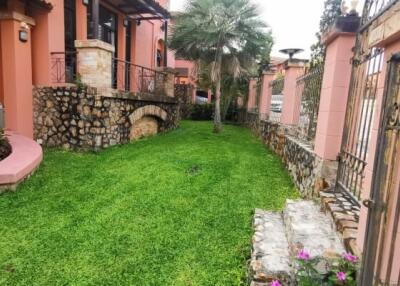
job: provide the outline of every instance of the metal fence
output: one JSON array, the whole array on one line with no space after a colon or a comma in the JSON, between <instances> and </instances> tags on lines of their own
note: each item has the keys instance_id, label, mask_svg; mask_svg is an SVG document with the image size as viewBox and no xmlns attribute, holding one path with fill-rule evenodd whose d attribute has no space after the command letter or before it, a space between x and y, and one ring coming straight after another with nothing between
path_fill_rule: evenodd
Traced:
<instances>
[{"instance_id":1,"label":"metal fence","mask_svg":"<svg viewBox=\"0 0 400 286\"><path fill-rule=\"evenodd\" d=\"M51 52L51 79L52 83L62 84L65 83L72 83L76 81L77 69L77 52Z\"/></svg>"},{"instance_id":2,"label":"metal fence","mask_svg":"<svg viewBox=\"0 0 400 286\"><path fill-rule=\"evenodd\" d=\"M394 4L399 1L397 0L366 0L366 4L364 9L362 22L364 27L369 26L370 22L371 22L377 18L390 8Z\"/></svg>"},{"instance_id":3,"label":"metal fence","mask_svg":"<svg viewBox=\"0 0 400 286\"><path fill-rule=\"evenodd\" d=\"M368 37L360 37L357 47L357 51L353 65L352 79L347 107L345 126L343 137L342 148L339 159L339 166L337 180L337 188L345 194L356 204L360 205L360 197L364 187L365 169L367 162L368 149L371 133L372 123L376 102L376 98L378 91L378 83L382 71L383 59L383 49L373 48L369 50L363 49L368 43Z\"/></svg>"},{"instance_id":4,"label":"metal fence","mask_svg":"<svg viewBox=\"0 0 400 286\"><path fill-rule=\"evenodd\" d=\"M270 82L270 87L272 90L271 100L269 114L269 120L275 122L280 122L282 112L284 96L283 94L284 86L284 77L282 77Z\"/></svg>"},{"instance_id":5,"label":"metal fence","mask_svg":"<svg viewBox=\"0 0 400 286\"><path fill-rule=\"evenodd\" d=\"M312 69L302 76L297 79L296 84L296 99L298 103L299 108L298 113L298 122L296 130L298 138L306 141L312 143L315 139L318 115L323 75L323 66L319 66Z\"/></svg>"},{"instance_id":6,"label":"metal fence","mask_svg":"<svg viewBox=\"0 0 400 286\"><path fill-rule=\"evenodd\" d=\"M158 94L162 93L167 73L165 72L158 71L141 66L133 64L129 62L118 59L113 59L113 65L112 84L113 88L126 91L137 93Z\"/></svg>"}]
</instances>

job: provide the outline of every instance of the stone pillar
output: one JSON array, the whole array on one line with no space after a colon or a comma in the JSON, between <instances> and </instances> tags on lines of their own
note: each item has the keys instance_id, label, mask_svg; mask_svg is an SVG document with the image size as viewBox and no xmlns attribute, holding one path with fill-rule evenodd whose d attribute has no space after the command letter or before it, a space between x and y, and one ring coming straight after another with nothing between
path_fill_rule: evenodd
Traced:
<instances>
[{"instance_id":1,"label":"stone pillar","mask_svg":"<svg viewBox=\"0 0 400 286\"><path fill-rule=\"evenodd\" d=\"M174 97L175 95L175 89L174 91L175 83L175 77L176 73L175 69L166 67L156 69L163 73L162 74L160 73L161 78L163 79L160 87L156 82L156 92L159 87L162 95L170 97ZM155 80L158 81L158 79Z\"/></svg>"},{"instance_id":2,"label":"stone pillar","mask_svg":"<svg viewBox=\"0 0 400 286\"><path fill-rule=\"evenodd\" d=\"M98 88L98 90L109 90L112 86L112 53L115 51L113 46L100 40L94 39L90 40L76 40L75 44L78 54L78 72L81 77L82 82L90 86Z\"/></svg>"},{"instance_id":3,"label":"stone pillar","mask_svg":"<svg viewBox=\"0 0 400 286\"><path fill-rule=\"evenodd\" d=\"M266 71L264 72L263 73L261 94L259 107L260 119L268 119L270 110L272 93L272 87L270 87L270 83L274 80L275 76L275 73L271 71Z\"/></svg>"},{"instance_id":4,"label":"stone pillar","mask_svg":"<svg viewBox=\"0 0 400 286\"><path fill-rule=\"evenodd\" d=\"M247 106L247 111L254 111L255 107L256 109L256 104L257 86L257 78L251 78L249 84L249 90Z\"/></svg>"},{"instance_id":5,"label":"stone pillar","mask_svg":"<svg viewBox=\"0 0 400 286\"><path fill-rule=\"evenodd\" d=\"M296 97L296 82L297 78L303 74L305 65L303 61L293 59L286 62L283 95L283 103L281 119L281 123L287 125L293 125L298 123L300 106L300 102Z\"/></svg>"},{"instance_id":6,"label":"stone pillar","mask_svg":"<svg viewBox=\"0 0 400 286\"><path fill-rule=\"evenodd\" d=\"M315 151L318 156L325 160L335 160L340 151L345 118L347 101L351 76L352 67L351 62L353 55L352 49L355 45L356 35L356 29L344 30L345 25L341 25L341 17L335 24L323 37L322 41L326 48L326 54L319 110L318 119L315 142ZM359 27L356 24L355 28Z\"/></svg>"},{"instance_id":7,"label":"stone pillar","mask_svg":"<svg viewBox=\"0 0 400 286\"><path fill-rule=\"evenodd\" d=\"M30 27L34 24L34 20L22 14L15 12L10 12L0 15L0 32L1 36L0 41L1 58L2 84L1 88L4 99L5 117L5 128L19 133L33 139L33 113L32 90L32 65L31 44L32 40ZM24 40L20 40L19 35L22 32L28 36Z\"/></svg>"}]
</instances>

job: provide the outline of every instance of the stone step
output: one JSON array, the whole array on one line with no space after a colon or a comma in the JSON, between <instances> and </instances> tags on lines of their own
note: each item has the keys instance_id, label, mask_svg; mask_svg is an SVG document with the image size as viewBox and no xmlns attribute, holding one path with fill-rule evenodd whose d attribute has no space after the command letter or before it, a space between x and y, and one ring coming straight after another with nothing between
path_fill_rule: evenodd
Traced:
<instances>
[{"instance_id":1,"label":"stone step","mask_svg":"<svg viewBox=\"0 0 400 286\"><path fill-rule=\"evenodd\" d=\"M313 201L297 200L288 200L283 214L287 240L289 244L289 253L293 258L301 248L308 251L312 257L332 258L340 255L345 252L343 245L339 237L334 228L332 219L322 212L319 205Z\"/></svg>"},{"instance_id":2,"label":"stone step","mask_svg":"<svg viewBox=\"0 0 400 286\"><path fill-rule=\"evenodd\" d=\"M335 230L333 220L321 211L319 205L312 201L298 200L288 200L284 212L277 212L265 211L258 209L255 212L253 226L255 230L253 238L253 245L249 272L251 281L251 286L264 286L269 285L272 280L279 279L282 285L292 285L295 262L295 258L299 250L303 249L308 251L312 257L327 258L327 259L334 258L341 255L345 250L341 241ZM326 270L325 264L323 263L317 268L322 272Z\"/></svg>"},{"instance_id":3,"label":"stone step","mask_svg":"<svg viewBox=\"0 0 400 286\"><path fill-rule=\"evenodd\" d=\"M290 283L291 275L291 271L290 258L288 248L288 243L286 239L285 230L282 214L281 213L259 210L261 209L256 209L254 217L253 225L255 229L255 233L253 237L253 244L250 267L251 286L261 286L266 285L274 279L279 278L280 281Z\"/></svg>"}]
</instances>

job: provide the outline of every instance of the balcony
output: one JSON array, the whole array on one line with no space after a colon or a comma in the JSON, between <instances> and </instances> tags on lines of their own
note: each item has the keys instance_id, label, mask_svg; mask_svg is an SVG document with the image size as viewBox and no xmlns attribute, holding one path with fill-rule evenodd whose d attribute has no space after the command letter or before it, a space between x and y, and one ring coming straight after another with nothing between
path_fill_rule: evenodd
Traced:
<instances>
[{"instance_id":1,"label":"balcony","mask_svg":"<svg viewBox=\"0 0 400 286\"><path fill-rule=\"evenodd\" d=\"M133 95L167 96L174 97L173 91L174 73L162 70L157 70L138 65L116 58L108 57L104 57L105 51L100 49L100 54L93 53L88 56L84 54L88 51L74 52L59 52L51 53L51 83L54 85L79 84L85 84L94 87L103 92L112 93L116 91L130 93ZM170 88L167 87L172 85L172 94ZM171 80L173 84L168 84Z\"/></svg>"}]
</instances>

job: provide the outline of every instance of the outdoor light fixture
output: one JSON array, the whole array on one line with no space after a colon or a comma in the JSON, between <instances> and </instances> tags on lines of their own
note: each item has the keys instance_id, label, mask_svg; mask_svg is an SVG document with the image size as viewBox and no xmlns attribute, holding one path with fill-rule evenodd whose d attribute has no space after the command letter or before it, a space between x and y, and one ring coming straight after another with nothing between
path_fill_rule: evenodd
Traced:
<instances>
[{"instance_id":1,"label":"outdoor light fixture","mask_svg":"<svg viewBox=\"0 0 400 286\"><path fill-rule=\"evenodd\" d=\"M129 23L129 21L126 17L123 21L123 25L124 27L128 27Z\"/></svg>"},{"instance_id":2,"label":"outdoor light fixture","mask_svg":"<svg viewBox=\"0 0 400 286\"><path fill-rule=\"evenodd\" d=\"M19 40L22 42L27 42L28 40L28 32L25 30L19 30Z\"/></svg>"},{"instance_id":3,"label":"outdoor light fixture","mask_svg":"<svg viewBox=\"0 0 400 286\"><path fill-rule=\"evenodd\" d=\"M281 53L289 55L289 60L292 60L294 55L296 54L304 51L303 49L295 48L287 48L289 49L284 49L280 50Z\"/></svg>"},{"instance_id":4,"label":"outdoor light fixture","mask_svg":"<svg viewBox=\"0 0 400 286\"><path fill-rule=\"evenodd\" d=\"M141 20L139 18L136 22L138 27L139 26L141 25Z\"/></svg>"},{"instance_id":5,"label":"outdoor light fixture","mask_svg":"<svg viewBox=\"0 0 400 286\"><path fill-rule=\"evenodd\" d=\"M28 24L24 23L26 22L21 22L20 27L21 25L21 29L19 31L19 40L24 43L28 41L28 36L29 38L28 32L29 28Z\"/></svg>"},{"instance_id":6,"label":"outdoor light fixture","mask_svg":"<svg viewBox=\"0 0 400 286\"><path fill-rule=\"evenodd\" d=\"M83 5L88 6L89 4L89 0L82 0Z\"/></svg>"}]
</instances>

